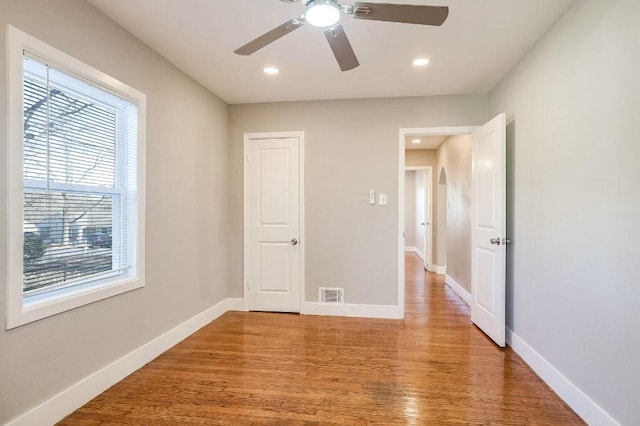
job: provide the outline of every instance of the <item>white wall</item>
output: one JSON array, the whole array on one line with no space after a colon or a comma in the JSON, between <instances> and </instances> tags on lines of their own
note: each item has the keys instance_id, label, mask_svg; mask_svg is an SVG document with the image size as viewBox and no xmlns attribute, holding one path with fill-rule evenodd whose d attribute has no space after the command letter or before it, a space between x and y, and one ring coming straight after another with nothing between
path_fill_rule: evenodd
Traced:
<instances>
[{"instance_id":1,"label":"white wall","mask_svg":"<svg viewBox=\"0 0 640 426\"><path fill-rule=\"evenodd\" d=\"M0 46L5 47L5 25L9 23L134 87L147 94L147 150L146 287L7 331L0 327L0 425L6 422L225 298L229 295L228 254L228 109L226 105L83 0L22 0L18 1L0 1ZM6 104L5 53L0 56L0 177L0 317L5 317L6 225Z\"/></svg>"},{"instance_id":2,"label":"white wall","mask_svg":"<svg viewBox=\"0 0 640 426\"><path fill-rule=\"evenodd\" d=\"M490 94L490 116L503 112L508 113L509 234L513 242L508 251L508 327L621 424L640 425L640 394L640 313L640 221L640 131L640 2L636 0L579 0L522 61Z\"/></svg>"},{"instance_id":3,"label":"white wall","mask_svg":"<svg viewBox=\"0 0 640 426\"><path fill-rule=\"evenodd\" d=\"M483 95L466 96L420 97L396 99L373 99L240 105L230 106L231 230L234 236L229 251L231 257L233 296L240 297L243 293L242 277L243 189L243 132L304 131L306 148L305 168L306 252L306 301L317 301L319 286L345 287L345 302L359 304L397 305L398 258L397 253L398 224L399 128L415 127L465 126L481 124L487 121L487 98ZM371 188L389 195L388 207L368 206L368 192Z\"/></svg>"}]
</instances>

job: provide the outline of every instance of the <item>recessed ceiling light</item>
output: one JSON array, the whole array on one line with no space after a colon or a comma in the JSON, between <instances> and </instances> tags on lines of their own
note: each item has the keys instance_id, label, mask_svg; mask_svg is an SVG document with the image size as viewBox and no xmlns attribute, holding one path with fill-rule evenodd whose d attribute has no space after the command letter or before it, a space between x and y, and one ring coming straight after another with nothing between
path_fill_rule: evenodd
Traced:
<instances>
[{"instance_id":1,"label":"recessed ceiling light","mask_svg":"<svg viewBox=\"0 0 640 426\"><path fill-rule=\"evenodd\" d=\"M412 142L414 144L420 144L421 142L421 140L419 139L413 139Z\"/></svg>"},{"instance_id":2,"label":"recessed ceiling light","mask_svg":"<svg viewBox=\"0 0 640 426\"><path fill-rule=\"evenodd\" d=\"M426 58L418 58L413 61L413 65L416 66L425 66L429 64L430 62L430 60Z\"/></svg>"},{"instance_id":3,"label":"recessed ceiling light","mask_svg":"<svg viewBox=\"0 0 640 426\"><path fill-rule=\"evenodd\" d=\"M267 67L263 70L265 74L271 75L275 75L279 73L279 69L275 67Z\"/></svg>"}]
</instances>

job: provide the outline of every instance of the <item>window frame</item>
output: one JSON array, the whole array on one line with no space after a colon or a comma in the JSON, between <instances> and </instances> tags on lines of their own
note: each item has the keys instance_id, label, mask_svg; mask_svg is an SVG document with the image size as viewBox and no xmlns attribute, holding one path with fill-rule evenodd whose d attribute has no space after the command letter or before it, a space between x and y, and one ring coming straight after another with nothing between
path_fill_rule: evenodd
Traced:
<instances>
[{"instance_id":1,"label":"window frame","mask_svg":"<svg viewBox=\"0 0 640 426\"><path fill-rule=\"evenodd\" d=\"M7 73L8 91L7 126L7 237L6 308L6 330L139 288L145 286L145 181L146 95L135 89L49 45L7 24ZM23 52L44 61L60 71L81 79L94 86L125 99L137 106L137 189L135 271L133 275L109 278L30 296L26 301L23 291L23 226L24 208L23 201L24 187L23 164L23 81L24 75Z\"/></svg>"}]
</instances>

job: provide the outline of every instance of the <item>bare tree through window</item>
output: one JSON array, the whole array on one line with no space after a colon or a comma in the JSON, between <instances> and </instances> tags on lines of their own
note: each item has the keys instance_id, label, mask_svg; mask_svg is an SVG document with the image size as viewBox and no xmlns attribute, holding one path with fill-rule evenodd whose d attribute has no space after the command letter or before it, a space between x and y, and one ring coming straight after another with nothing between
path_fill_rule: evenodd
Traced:
<instances>
[{"instance_id":1,"label":"bare tree through window","mask_svg":"<svg viewBox=\"0 0 640 426\"><path fill-rule=\"evenodd\" d=\"M42 287L63 286L73 281L102 274L113 270L113 216L118 213L119 195L111 191L117 184L116 164L118 155L116 141L118 129L117 110L56 83L45 66L31 63L30 67L39 72L38 65L44 72L24 73L24 181L24 276L23 291L33 291Z\"/></svg>"}]
</instances>

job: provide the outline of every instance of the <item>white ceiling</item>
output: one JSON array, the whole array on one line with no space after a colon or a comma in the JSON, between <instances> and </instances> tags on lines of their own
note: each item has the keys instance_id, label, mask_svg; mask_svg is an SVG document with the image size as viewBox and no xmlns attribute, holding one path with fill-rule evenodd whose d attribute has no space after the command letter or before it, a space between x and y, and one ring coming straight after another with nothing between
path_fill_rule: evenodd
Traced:
<instances>
[{"instance_id":1,"label":"white ceiling","mask_svg":"<svg viewBox=\"0 0 640 426\"><path fill-rule=\"evenodd\" d=\"M502 78L575 0L384 0L389 3L449 5L450 11L447 21L440 27L357 20L343 14L342 23L361 64L359 68L344 73L340 71L321 29L307 25L248 57L235 55L233 51L247 42L292 18L301 17L305 6L271 0L87 0L130 32L225 101L231 104L304 100L415 96L487 93ZM423 69L415 69L410 62L417 57L428 57L432 63ZM262 71L265 66L277 66L282 71L276 76L266 76ZM341 2L353 4L354 0L345 0Z\"/></svg>"},{"instance_id":2,"label":"white ceiling","mask_svg":"<svg viewBox=\"0 0 640 426\"><path fill-rule=\"evenodd\" d=\"M405 149L436 149L440 146L442 142L450 136L446 135L442 135L440 136L407 136L405 140ZM419 140L419 143L413 143L414 140Z\"/></svg>"}]
</instances>

